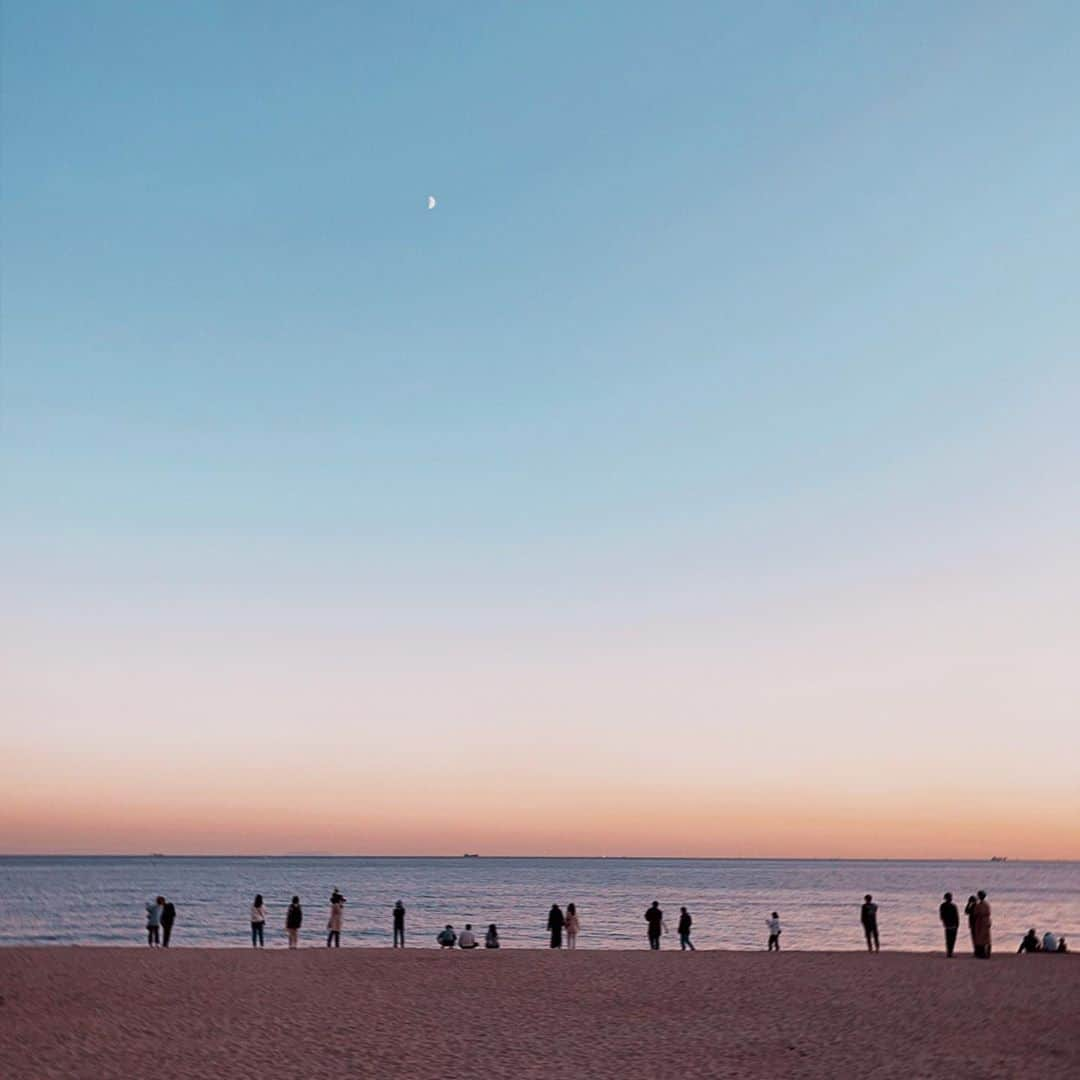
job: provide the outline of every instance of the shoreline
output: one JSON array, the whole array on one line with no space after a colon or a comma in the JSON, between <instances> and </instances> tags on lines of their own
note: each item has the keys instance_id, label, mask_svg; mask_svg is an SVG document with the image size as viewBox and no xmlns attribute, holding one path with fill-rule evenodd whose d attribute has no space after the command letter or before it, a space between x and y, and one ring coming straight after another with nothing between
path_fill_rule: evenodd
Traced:
<instances>
[{"instance_id":1,"label":"shoreline","mask_svg":"<svg viewBox=\"0 0 1080 1080\"><path fill-rule=\"evenodd\" d=\"M1080 1074L1080 1034L1072 1020L1080 1006L1080 966L1074 953L1058 957L996 955L987 963L948 962L942 954L715 950L490 950L468 955L426 948L281 949L42 946L0 948L0 1074L9 1079L152 1076L164 1080L220 1075L273 1079L298 1076L435 1078L620 1077L832 1078L837 1076L986 1078L1003 1076L1044 1080Z\"/></svg>"}]
</instances>

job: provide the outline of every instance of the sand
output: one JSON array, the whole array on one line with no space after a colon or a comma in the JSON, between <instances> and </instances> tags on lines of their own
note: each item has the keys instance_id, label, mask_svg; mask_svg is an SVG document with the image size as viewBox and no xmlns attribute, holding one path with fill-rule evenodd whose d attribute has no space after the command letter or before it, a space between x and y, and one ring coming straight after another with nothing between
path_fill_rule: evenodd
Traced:
<instances>
[{"instance_id":1,"label":"sand","mask_svg":"<svg viewBox=\"0 0 1080 1080\"><path fill-rule=\"evenodd\" d=\"M57 1077L253 1077L408 1077L449 1079L465 1077L852 1077L1047 1078L1080 1076L1080 957L1001 955L988 962L913 954L697 952L455 952L309 948L296 951L66 948L0 949L0 1075L8 1079Z\"/></svg>"}]
</instances>

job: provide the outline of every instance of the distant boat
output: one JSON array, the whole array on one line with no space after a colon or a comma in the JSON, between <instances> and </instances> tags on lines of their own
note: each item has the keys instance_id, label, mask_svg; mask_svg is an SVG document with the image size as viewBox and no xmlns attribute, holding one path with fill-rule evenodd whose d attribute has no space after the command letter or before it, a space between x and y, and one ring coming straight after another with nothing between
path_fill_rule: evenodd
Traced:
<instances>
[{"instance_id":1,"label":"distant boat","mask_svg":"<svg viewBox=\"0 0 1080 1080\"><path fill-rule=\"evenodd\" d=\"M477 858L480 856L476 853L464 853L462 858Z\"/></svg>"},{"instance_id":2,"label":"distant boat","mask_svg":"<svg viewBox=\"0 0 1080 1080\"><path fill-rule=\"evenodd\" d=\"M150 857L155 858L163 858L165 857L164 853L158 852L153 852Z\"/></svg>"},{"instance_id":3,"label":"distant boat","mask_svg":"<svg viewBox=\"0 0 1080 1080\"><path fill-rule=\"evenodd\" d=\"M1009 857L1000 856L992 856L990 860L992 862L1007 862Z\"/></svg>"}]
</instances>

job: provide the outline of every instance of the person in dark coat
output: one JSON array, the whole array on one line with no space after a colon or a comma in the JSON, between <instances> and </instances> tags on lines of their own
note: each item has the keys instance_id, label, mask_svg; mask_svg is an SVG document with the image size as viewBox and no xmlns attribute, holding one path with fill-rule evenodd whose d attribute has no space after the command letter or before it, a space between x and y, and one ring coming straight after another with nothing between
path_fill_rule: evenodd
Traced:
<instances>
[{"instance_id":1,"label":"person in dark coat","mask_svg":"<svg viewBox=\"0 0 1080 1080\"><path fill-rule=\"evenodd\" d=\"M563 929L565 925L565 917L561 909L557 904L553 904L548 916L547 927L551 934L550 943L550 947L554 949L558 949L562 947L562 939Z\"/></svg>"},{"instance_id":2,"label":"person in dark coat","mask_svg":"<svg viewBox=\"0 0 1080 1080\"><path fill-rule=\"evenodd\" d=\"M176 917L176 909L174 905L163 897L159 896L157 901L161 909L162 947L169 948L172 930Z\"/></svg>"},{"instance_id":3,"label":"person in dark coat","mask_svg":"<svg viewBox=\"0 0 1080 1080\"><path fill-rule=\"evenodd\" d=\"M680 915L677 928L679 936L681 950L685 950L696 951L690 937L693 919L685 906L680 908Z\"/></svg>"},{"instance_id":4,"label":"person in dark coat","mask_svg":"<svg viewBox=\"0 0 1080 1080\"><path fill-rule=\"evenodd\" d=\"M951 892L945 892L943 901L939 907L939 916L944 928L946 954L949 959L953 956L960 920L958 906L954 903Z\"/></svg>"},{"instance_id":5,"label":"person in dark coat","mask_svg":"<svg viewBox=\"0 0 1080 1080\"><path fill-rule=\"evenodd\" d=\"M287 910L285 927L287 931L289 949L294 949L298 947L298 938L303 919L302 907L298 896L294 896Z\"/></svg>"},{"instance_id":6,"label":"person in dark coat","mask_svg":"<svg viewBox=\"0 0 1080 1080\"><path fill-rule=\"evenodd\" d=\"M874 903L871 894L866 894L860 912L860 919L866 938L868 951L875 952L880 950L877 916L878 905Z\"/></svg>"},{"instance_id":7,"label":"person in dark coat","mask_svg":"<svg viewBox=\"0 0 1080 1080\"><path fill-rule=\"evenodd\" d=\"M660 939L663 932L663 912L660 908L658 900L654 900L652 904L645 913L644 917L647 923L647 933L650 949L656 950L660 949Z\"/></svg>"},{"instance_id":8,"label":"person in dark coat","mask_svg":"<svg viewBox=\"0 0 1080 1080\"><path fill-rule=\"evenodd\" d=\"M399 947L404 948L405 944L405 918L406 910L402 900L397 900L393 908L393 947Z\"/></svg>"},{"instance_id":9,"label":"person in dark coat","mask_svg":"<svg viewBox=\"0 0 1080 1080\"><path fill-rule=\"evenodd\" d=\"M975 938L975 919L974 910L977 903L977 897L974 895L970 895L965 906L964 913L967 917L972 944L973 952L977 955L978 951L974 944Z\"/></svg>"}]
</instances>

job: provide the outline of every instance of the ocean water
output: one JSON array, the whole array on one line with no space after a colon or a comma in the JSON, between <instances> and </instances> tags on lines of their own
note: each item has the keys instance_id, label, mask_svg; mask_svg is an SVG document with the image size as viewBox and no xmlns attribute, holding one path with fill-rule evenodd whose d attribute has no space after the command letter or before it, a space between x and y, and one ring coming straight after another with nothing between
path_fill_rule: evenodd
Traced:
<instances>
[{"instance_id":1,"label":"ocean water","mask_svg":"<svg viewBox=\"0 0 1080 1080\"><path fill-rule=\"evenodd\" d=\"M937 907L945 890L952 891L961 908L968 895L984 888L992 904L996 948L1014 950L1028 926L1069 934L1080 951L1080 862L1038 862L457 858L203 857L1 857L0 862L0 945L143 945L145 900L162 893L178 907L174 946L249 947L249 908L255 892L263 893L268 910L267 947L285 947L284 913L291 895L300 894L305 914L301 945L323 945L329 894L336 885L348 898L342 946L387 946L390 942L392 903L400 897L408 907L407 944L435 949L434 935L445 924L498 924L504 947L533 948L546 946L545 920L551 903L576 902L582 926L578 947L605 949L646 948L644 910L654 898L661 902L670 931L662 947L678 947L674 929L680 904L688 906L694 918L694 940L699 948L763 949L766 918L773 909L781 913L784 949L845 950L864 948L858 915L863 894L870 891L878 903L882 948L920 951L941 949ZM966 928L959 942L966 949Z\"/></svg>"}]
</instances>

